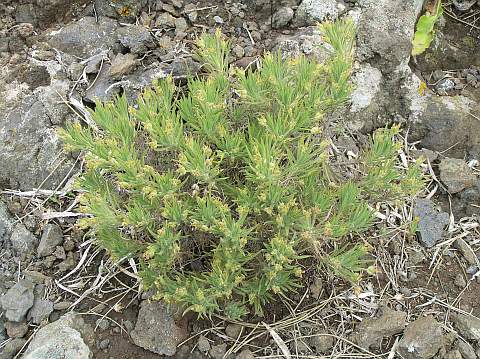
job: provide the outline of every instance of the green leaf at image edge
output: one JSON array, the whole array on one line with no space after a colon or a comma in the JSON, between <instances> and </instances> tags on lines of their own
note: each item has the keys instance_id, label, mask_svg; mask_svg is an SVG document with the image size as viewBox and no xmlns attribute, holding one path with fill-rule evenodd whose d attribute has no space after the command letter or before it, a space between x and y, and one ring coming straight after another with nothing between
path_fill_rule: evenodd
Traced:
<instances>
[{"instance_id":1,"label":"green leaf at image edge","mask_svg":"<svg viewBox=\"0 0 480 359\"><path fill-rule=\"evenodd\" d=\"M431 14L427 13L421 16L417 24L416 31L412 42L413 46L412 51L412 55L415 56L423 53L427 49L428 49L434 37L434 27L439 18L443 14L443 10L441 0L438 0L435 9L435 13Z\"/></svg>"}]
</instances>

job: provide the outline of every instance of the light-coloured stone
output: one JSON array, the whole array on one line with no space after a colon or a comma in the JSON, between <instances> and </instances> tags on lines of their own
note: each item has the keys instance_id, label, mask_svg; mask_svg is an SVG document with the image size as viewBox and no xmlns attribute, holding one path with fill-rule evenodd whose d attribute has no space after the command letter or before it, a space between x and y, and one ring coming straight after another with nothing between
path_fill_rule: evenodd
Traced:
<instances>
[{"instance_id":1,"label":"light-coloured stone","mask_svg":"<svg viewBox=\"0 0 480 359\"><path fill-rule=\"evenodd\" d=\"M357 112L370 106L380 90L380 87L382 79L382 75L381 71L367 63L353 76L354 90L351 95L351 105L350 112Z\"/></svg>"},{"instance_id":2,"label":"light-coloured stone","mask_svg":"<svg viewBox=\"0 0 480 359\"><path fill-rule=\"evenodd\" d=\"M296 16L295 14L294 24L297 26L314 25L319 22L322 22L326 20L335 20L339 15L345 11L346 7L340 2L333 0L303 0L296 10Z\"/></svg>"},{"instance_id":3,"label":"light-coloured stone","mask_svg":"<svg viewBox=\"0 0 480 359\"><path fill-rule=\"evenodd\" d=\"M82 317L73 313L69 313L58 320L40 329L35 335L33 339L30 343L24 355L23 359L56 359L60 358L77 359L91 359L93 356L87 343L86 337L92 332L92 328L85 324Z\"/></svg>"},{"instance_id":4,"label":"light-coloured stone","mask_svg":"<svg viewBox=\"0 0 480 359\"><path fill-rule=\"evenodd\" d=\"M176 313L168 309L162 302L156 301L151 302L147 300L142 302L134 330L130 333L132 339L135 344L145 349L161 355L171 356L175 354L178 344L187 337L187 333L186 329L178 325L175 316Z\"/></svg>"},{"instance_id":5,"label":"light-coloured stone","mask_svg":"<svg viewBox=\"0 0 480 359\"><path fill-rule=\"evenodd\" d=\"M432 316L425 316L427 317L422 317L409 324L404 332L403 338L399 341L398 350L403 359L428 359L436 357L437 354L444 344L443 334L440 324Z\"/></svg>"}]
</instances>

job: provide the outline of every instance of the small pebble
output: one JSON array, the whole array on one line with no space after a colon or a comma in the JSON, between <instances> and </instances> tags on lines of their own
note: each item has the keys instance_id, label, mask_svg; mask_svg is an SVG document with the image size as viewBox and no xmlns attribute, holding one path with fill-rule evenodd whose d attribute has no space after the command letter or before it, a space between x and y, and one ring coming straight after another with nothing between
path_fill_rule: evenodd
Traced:
<instances>
[{"instance_id":1,"label":"small pebble","mask_svg":"<svg viewBox=\"0 0 480 359\"><path fill-rule=\"evenodd\" d=\"M172 0L172 4L175 8L179 9L183 7L183 1L181 0Z\"/></svg>"},{"instance_id":2,"label":"small pebble","mask_svg":"<svg viewBox=\"0 0 480 359\"><path fill-rule=\"evenodd\" d=\"M123 320L123 325L126 331L129 333L134 329L134 324L129 320L125 320L124 322Z\"/></svg>"},{"instance_id":3,"label":"small pebble","mask_svg":"<svg viewBox=\"0 0 480 359\"><path fill-rule=\"evenodd\" d=\"M244 57L245 53L245 52L242 46L238 45L237 45L233 47L232 52L236 59L240 59L240 58Z\"/></svg>"},{"instance_id":4,"label":"small pebble","mask_svg":"<svg viewBox=\"0 0 480 359\"><path fill-rule=\"evenodd\" d=\"M73 303L74 302L66 301L61 301L63 302L54 303L54 310L58 310L59 311L68 309Z\"/></svg>"},{"instance_id":5,"label":"small pebble","mask_svg":"<svg viewBox=\"0 0 480 359\"><path fill-rule=\"evenodd\" d=\"M237 359L254 359L255 357L252 352L248 349L245 349L241 352L240 352L236 358Z\"/></svg>"},{"instance_id":6,"label":"small pebble","mask_svg":"<svg viewBox=\"0 0 480 359\"><path fill-rule=\"evenodd\" d=\"M478 267L474 265L472 265L466 268L466 272L469 274L473 274L472 275L478 272Z\"/></svg>"},{"instance_id":7,"label":"small pebble","mask_svg":"<svg viewBox=\"0 0 480 359\"><path fill-rule=\"evenodd\" d=\"M463 275L459 273L455 278L454 283L457 287L462 288L464 288L466 285L467 284Z\"/></svg>"},{"instance_id":8,"label":"small pebble","mask_svg":"<svg viewBox=\"0 0 480 359\"><path fill-rule=\"evenodd\" d=\"M201 352L208 352L211 348L210 342L208 340L205 336L201 335L198 340L197 347Z\"/></svg>"},{"instance_id":9,"label":"small pebble","mask_svg":"<svg viewBox=\"0 0 480 359\"><path fill-rule=\"evenodd\" d=\"M96 325L100 330L104 331L108 329L110 325L109 320L105 318L101 318L96 321Z\"/></svg>"},{"instance_id":10,"label":"small pebble","mask_svg":"<svg viewBox=\"0 0 480 359\"><path fill-rule=\"evenodd\" d=\"M223 24L224 22L224 21L220 16L216 15L213 19L214 19L215 23L219 24Z\"/></svg>"},{"instance_id":11,"label":"small pebble","mask_svg":"<svg viewBox=\"0 0 480 359\"><path fill-rule=\"evenodd\" d=\"M227 344L225 343L217 345L216 345L212 347L209 351L210 356L214 359L223 359L227 349Z\"/></svg>"},{"instance_id":12,"label":"small pebble","mask_svg":"<svg viewBox=\"0 0 480 359\"><path fill-rule=\"evenodd\" d=\"M242 326L238 324L232 324L234 323L227 325L226 329L225 327L225 332L230 338L235 339L239 336L242 330Z\"/></svg>"},{"instance_id":13,"label":"small pebble","mask_svg":"<svg viewBox=\"0 0 480 359\"><path fill-rule=\"evenodd\" d=\"M108 349L110 346L110 340L108 339L103 339L105 340L101 340L98 344L98 346L97 344L98 349L103 350Z\"/></svg>"},{"instance_id":14,"label":"small pebble","mask_svg":"<svg viewBox=\"0 0 480 359\"><path fill-rule=\"evenodd\" d=\"M99 314L103 312L105 309L105 305L101 303L99 303L99 304L92 308L91 309L92 312L95 313Z\"/></svg>"}]
</instances>

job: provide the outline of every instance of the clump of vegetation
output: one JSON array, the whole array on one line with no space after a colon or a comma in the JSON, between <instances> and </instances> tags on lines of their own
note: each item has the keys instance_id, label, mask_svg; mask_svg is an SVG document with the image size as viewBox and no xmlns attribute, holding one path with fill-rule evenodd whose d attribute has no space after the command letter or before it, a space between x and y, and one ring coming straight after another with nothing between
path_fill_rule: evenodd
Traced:
<instances>
[{"instance_id":1,"label":"clump of vegetation","mask_svg":"<svg viewBox=\"0 0 480 359\"><path fill-rule=\"evenodd\" d=\"M434 4L431 10L427 10L427 12L419 18L416 26L416 30L412 42L412 55L415 56L419 55L426 51L429 47L434 38L435 32L435 25L442 15L443 13L442 0L434 0L433 2Z\"/></svg>"},{"instance_id":2,"label":"clump of vegetation","mask_svg":"<svg viewBox=\"0 0 480 359\"><path fill-rule=\"evenodd\" d=\"M99 244L116 258L135 257L139 262L144 286L156 289L156 297L202 315L221 313L231 318L241 318L253 308L257 314L277 294L286 294L300 285L303 272L302 262L307 256L316 258L319 264L348 280L357 281L364 270L365 247L360 244L347 245L345 237L368 230L373 224L372 204L385 199L402 199L415 193L422 186L421 171L417 165L407 170L397 165L397 153L401 146L394 138L399 128L377 130L359 163L361 168L357 177L343 182L331 176L328 153L329 141L322 133L324 114L347 100L351 90L349 79L353 63L354 28L350 19L322 25L321 29L332 50L331 58L322 65L303 57L285 60L280 54L265 55L257 71L246 71L229 66L229 43L218 33L202 36L198 42L197 55L207 74L190 79L186 89L176 86L171 78L161 80L143 93L135 106L130 106L123 96L108 104L97 103L92 115L100 132L71 123L61 134L69 150L85 150L87 169L77 184L84 192L81 199L82 210L90 215L83 220ZM331 254L325 249L335 241L343 244Z\"/></svg>"}]
</instances>

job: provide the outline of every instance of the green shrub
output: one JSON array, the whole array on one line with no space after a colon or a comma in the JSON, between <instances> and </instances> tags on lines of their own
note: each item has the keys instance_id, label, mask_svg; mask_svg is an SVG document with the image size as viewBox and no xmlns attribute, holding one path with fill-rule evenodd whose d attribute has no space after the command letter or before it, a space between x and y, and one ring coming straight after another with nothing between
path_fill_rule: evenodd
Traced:
<instances>
[{"instance_id":1,"label":"green shrub","mask_svg":"<svg viewBox=\"0 0 480 359\"><path fill-rule=\"evenodd\" d=\"M84 192L81 198L82 210L91 215L83 220L83 225L90 227L97 243L116 258L133 257L140 261L143 285L156 290L158 298L204 316L217 312L235 319L243 316L253 307L257 313L277 294L284 294L300 286L302 275L302 259L314 255L322 266L349 280L357 281L363 270L365 247L360 244L344 247L346 236L365 231L373 225L372 204L385 199L402 199L416 192L423 185L418 165L406 170L397 165L397 152L402 146L393 139L399 128L377 130L359 164L358 177L347 181L336 181L331 174L328 155L329 141L322 134L323 114L345 102L350 92L349 78L353 60L354 28L350 20L322 25L322 31L332 50L331 59L322 65L303 58L284 60L280 54L266 55L257 71L245 71L228 66L229 43L219 34L202 36L198 43L197 57L203 64L207 75L189 79L187 89L176 86L171 78L160 81L144 92L132 108L123 96L108 104L97 103L92 115L100 131L71 124L61 134L69 150L85 150L87 169L77 184ZM337 242L340 248L329 254L326 248Z\"/></svg>"}]
</instances>

